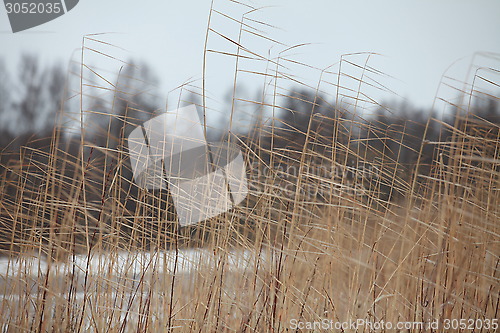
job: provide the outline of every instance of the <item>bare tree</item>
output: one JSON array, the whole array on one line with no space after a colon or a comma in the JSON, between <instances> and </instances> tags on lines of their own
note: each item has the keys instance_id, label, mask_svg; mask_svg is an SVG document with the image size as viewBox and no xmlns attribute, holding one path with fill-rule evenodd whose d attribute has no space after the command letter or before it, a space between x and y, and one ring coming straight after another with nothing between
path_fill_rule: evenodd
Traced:
<instances>
[{"instance_id":1,"label":"bare tree","mask_svg":"<svg viewBox=\"0 0 500 333\"><path fill-rule=\"evenodd\" d=\"M0 59L0 134L1 132L0 146L3 147L7 142L5 135L7 134L8 126L10 122L11 118L10 109L11 98L9 89L11 88L10 77L4 62L3 59Z\"/></svg>"}]
</instances>

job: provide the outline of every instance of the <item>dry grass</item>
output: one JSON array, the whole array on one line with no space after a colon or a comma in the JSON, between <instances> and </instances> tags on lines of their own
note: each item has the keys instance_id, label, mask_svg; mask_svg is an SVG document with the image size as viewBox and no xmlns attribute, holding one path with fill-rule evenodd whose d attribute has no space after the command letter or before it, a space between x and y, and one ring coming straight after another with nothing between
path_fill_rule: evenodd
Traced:
<instances>
[{"instance_id":1,"label":"dry grass","mask_svg":"<svg viewBox=\"0 0 500 333\"><path fill-rule=\"evenodd\" d=\"M56 128L50 141L25 147L3 169L0 184L0 240L4 256L0 258L0 326L3 332L33 331L158 332L285 332L295 319L304 323L328 319L340 322L363 319L373 322L429 322L450 319L499 319L500 260L500 132L498 127L465 113L452 124L446 124L449 136L411 148L420 157L415 166L403 166L397 157L402 150L390 152L383 146L375 150L355 134L358 129L376 129L376 122L368 117L337 118L325 112L308 118L303 128L285 130L278 112L294 112L280 102L280 96L292 95L285 86L290 82L312 88L316 92L314 102L291 96L313 108L335 109L334 115L345 114L379 105L363 93L363 86L377 84L367 76L384 75L365 64L354 63L346 55L337 70L323 69L316 87L291 76L295 63L285 55L272 59L245 49L240 40L228 42L237 45L235 79L246 72L244 61L254 60L265 64L267 70L251 74L266 77L264 97L256 102L234 98L230 118L237 117L237 102L261 107L272 121L259 123L243 134L230 136L242 147L249 170L250 194L244 204L222 215L191 227L178 228L167 194L137 189L131 180L124 134L142 107L128 103L125 114L111 116L121 121L121 135L98 144L84 136L69 144L63 137L64 128ZM262 39L261 24L246 14L239 21L239 38L250 32ZM124 94L108 79L110 85L94 83L94 87L112 91L114 107ZM377 176L372 178L351 176L363 165L376 166ZM209 109L210 99L201 89L199 109ZM85 59L79 73L84 100L86 66ZM433 146L433 159L423 161L423 152L429 144ZM82 57L93 49L87 45L96 37L90 36L84 41ZM351 90L341 83L348 79L358 83L357 89ZM324 101L327 95L338 101L335 107ZM434 118L427 123L426 129L443 122ZM387 131L376 135L398 142ZM207 35L223 34L210 25ZM408 130L403 126L393 130L403 135ZM81 110L82 118L98 112ZM181 89L199 92L188 83ZM369 327L360 327L358 332L370 332ZM431 331L417 328L402 331ZM494 332L494 328L474 331Z\"/></svg>"}]
</instances>

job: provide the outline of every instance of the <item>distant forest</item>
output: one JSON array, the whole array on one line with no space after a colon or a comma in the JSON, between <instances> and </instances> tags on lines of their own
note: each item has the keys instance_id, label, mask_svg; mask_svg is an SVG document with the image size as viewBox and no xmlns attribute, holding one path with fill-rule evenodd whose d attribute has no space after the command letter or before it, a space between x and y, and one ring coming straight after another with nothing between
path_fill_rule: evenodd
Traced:
<instances>
[{"instance_id":1,"label":"distant forest","mask_svg":"<svg viewBox=\"0 0 500 333\"><path fill-rule=\"evenodd\" d=\"M460 128L460 123L473 123L486 136L499 136L500 114L498 97L473 100L467 115L457 107L456 112L434 122L429 119L438 118L433 110L420 110L407 103L399 105L381 105L369 119L363 119L336 105L334 100L302 87L293 88L276 102L280 111L271 122L262 118L262 105L256 103L253 113L249 115L247 128L236 133L247 148L258 150L263 162L268 160L270 150L301 151L307 145L320 156L330 156L332 144L338 151L335 156L355 165L359 159L369 162L378 158L387 159L403 176L410 177L420 154L420 166L435 158L435 143L444 142L453 134L448 128ZM20 59L17 71L8 70L0 58L0 173L4 174L5 169L12 160L20 161L20 147L36 148L42 160L43 152L54 148L54 138L57 138L58 149L69 156L76 157L81 150L80 129L78 121L80 103L67 103L70 99L79 100L78 94L68 88L67 71L59 64L44 67L35 55L25 55ZM114 94L100 95L96 92L92 102L88 107L91 111L84 120L85 136L84 141L91 146L106 148L108 152L126 150L123 140L134 127L162 110L164 104L147 89L148 82L155 81L153 69L141 64L124 68ZM212 140L217 140L226 136L222 129L208 128L207 137ZM184 103L201 104L202 97L191 92ZM91 158L97 160L103 156L95 148ZM418 173L431 172L423 168ZM66 130L73 126L74 131Z\"/></svg>"}]
</instances>

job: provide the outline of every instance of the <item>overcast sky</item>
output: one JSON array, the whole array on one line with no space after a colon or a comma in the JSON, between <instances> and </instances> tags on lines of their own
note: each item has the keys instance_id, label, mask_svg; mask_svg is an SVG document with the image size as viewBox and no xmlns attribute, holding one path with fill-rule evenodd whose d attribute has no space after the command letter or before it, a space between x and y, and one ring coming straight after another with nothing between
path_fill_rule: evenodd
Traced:
<instances>
[{"instance_id":1,"label":"overcast sky","mask_svg":"<svg viewBox=\"0 0 500 333\"><path fill-rule=\"evenodd\" d=\"M297 58L319 68L324 68L338 61L342 54L365 51L377 52L384 55L376 67L395 78L392 88L404 98L421 107L431 106L442 73L457 59L469 56L477 51L500 52L500 0L429 0L407 1L398 0L366 1L275 0L250 2L255 7L271 5L253 16L276 27L265 29L268 36L288 45L307 43L314 44L301 48ZM82 36L89 33L110 32L119 33L110 37L112 42L127 50L127 57L142 60L151 65L161 82L163 93L192 78L199 80L202 75L203 52L210 1L193 0L169 1L80 0L79 4L71 11L55 20L27 31L12 34L5 9L0 7L0 55L13 70L20 55L27 52L36 53L46 62L60 61L66 62L81 45ZM228 66L227 57L211 54L209 61L213 85L209 87L214 96L220 96L232 86L232 74L234 67ZM222 18L214 17L213 26L237 38L237 25L233 26ZM236 17L242 13L222 0L215 0L215 7ZM212 49L225 50L228 42L212 34L209 45ZM296 75L314 81L317 73L298 68ZM249 38L245 45L251 49L264 49L268 46L259 45L259 41ZM253 80L243 81L248 90L252 90ZM255 81L255 91L261 82Z\"/></svg>"}]
</instances>

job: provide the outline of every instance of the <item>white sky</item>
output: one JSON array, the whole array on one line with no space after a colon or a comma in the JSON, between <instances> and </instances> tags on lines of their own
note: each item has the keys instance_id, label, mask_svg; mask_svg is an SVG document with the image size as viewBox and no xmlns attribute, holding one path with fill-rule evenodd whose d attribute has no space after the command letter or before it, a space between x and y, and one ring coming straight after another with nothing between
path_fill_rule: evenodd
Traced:
<instances>
[{"instance_id":1,"label":"white sky","mask_svg":"<svg viewBox=\"0 0 500 333\"><path fill-rule=\"evenodd\" d=\"M337 62L342 54L363 51L373 51L384 55L376 63L378 69L396 78L391 87L412 103L421 107L429 107L432 103L442 73L457 59L468 56L477 51L500 52L500 0L423 0L415 1L395 0L367 1L274 0L250 2L256 7L272 5L251 17L263 20L279 29L266 29L268 36L286 44L315 43L300 49L299 59L321 69ZM12 34L4 7L0 9L0 55L14 71L19 56L27 52L36 53L46 62L61 61L66 62L80 46L83 34L103 32L118 32L107 39L129 51L126 57L142 60L151 65L161 82L161 89L165 92L192 78L200 79L202 75L203 51L210 1L206 0L162 1L82 0L73 10L56 20L24 32ZM220 99L232 85L234 67L227 57L212 54L208 57L210 85L209 90ZM213 22L215 28L237 38L237 27L217 16ZM237 18L242 12L222 0L215 0L215 7ZM213 34L208 45L213 49L235 51ZM314 83L319 73L298 68L296 74ZM265 51L268 46L248 38L247 48ZM253 94L263 82L243 80L244 85Z\"/></svg>"}]
</instances>

